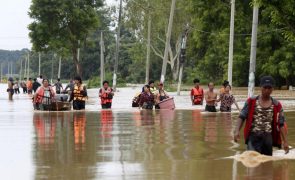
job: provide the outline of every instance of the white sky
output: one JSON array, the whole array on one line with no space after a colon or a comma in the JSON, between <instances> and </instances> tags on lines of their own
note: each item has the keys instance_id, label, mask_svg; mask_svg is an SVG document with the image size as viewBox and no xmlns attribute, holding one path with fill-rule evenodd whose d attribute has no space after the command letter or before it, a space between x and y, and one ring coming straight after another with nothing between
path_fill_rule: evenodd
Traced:
<instances>
[{"instance_id":1,"label":"white sky","mask_svg":"<svg viewBox=\"0 0 295 180\"><path fill-rule=\"evenodd\" d=\"M11 50L20 50L24 48L31 48L31 44L28 35L29 31L27 27L31 20L28 15L28 11L30 6L31 0L0 0L0 49ZM107 4L116 4L119 2L116 0L106 0Z\"/></svg>"}]
</instances>

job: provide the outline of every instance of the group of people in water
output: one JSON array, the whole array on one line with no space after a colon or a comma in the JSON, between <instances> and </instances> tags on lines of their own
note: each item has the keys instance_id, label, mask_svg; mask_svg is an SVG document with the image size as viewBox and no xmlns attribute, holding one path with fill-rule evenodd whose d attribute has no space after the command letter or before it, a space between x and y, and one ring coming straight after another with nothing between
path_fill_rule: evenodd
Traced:
<instances>
[{"instance_id":1,"label":"group of people in water","mask_svg":"<svg viewBox=\"0 0 295 180\"><path fill-rule=\"evenodd\" d=\"M236 102L235 98L231 93L231 87L228 81L224 81L223 86L220 90L219 96L214 90L214 85L211 81L208 85L208 89L205 93L198 79L193 80L195 85L190 94L192 105L203 105L204 100L206 104L205 110L211 112L216 112L216 106L220 101L220 112L231 112L231 105L235 104L240 113L234 133L234 139L237 143L240 137L240 131L245 121L244 134L245 141L248 150L253 150L266 155L272 155L272 146L282 147L288 154L289 148L287 137L287 126L281 103L271 96L273 90L274 82L272 76L263 76L260 81L261 93L257 96L248 98L244 106L241 110ZM33 94L33 102L35 110L51 110L51 104L56 100L55 98L58 94L67 92L70 97L69 102L73 101L73 110L81 110L85 109L85 102L88 98L86 86L82 84L81 78L77 76L69 83L64 90L59 79L54 85L50 86L48 79L43 79L41 75L32 82L30 77L26 83L21 81L20 85L23 89L24 93ZM150 81L147 85L145 85L140 93L133 99L132 106L147 109L159 108L159 103L170 97L164 89L163 83L158 84L158 90L155 86L154 81ZM101 100L102 109L108 109L112 107L112 102L114 94L113 89L109 85L109 81L104 81L102 87L99 91L99 96ZM8 87L7 91L11 96L15 93L19 93L18 82L14 83L12 78L9 78Z\"/></svg>"},{"instance_id":2,"label":"group of people in water","mask_svg":"<svg viewBox=\"0 0 295 180\"><path fill-rule=\"evenodd\" d=\"M239 107L233 95L230 91L231 91L231 86L227 80L224 81L218 97L218 95L214 90L214 83L212 82L211 81L208 85L208 91L204 92L203 88L200 87L200 82L199 78L194 80L195 87L192 89L190 94L191 98L192 105L203 105L204 98L206 103L205 110L205 111L212 112L217 112L216 107L218 102L220 102L220 111L223 112L231 112L231 108L232 104L235 104L236 108L240 111Z\"/></svg>"}]
</instances>

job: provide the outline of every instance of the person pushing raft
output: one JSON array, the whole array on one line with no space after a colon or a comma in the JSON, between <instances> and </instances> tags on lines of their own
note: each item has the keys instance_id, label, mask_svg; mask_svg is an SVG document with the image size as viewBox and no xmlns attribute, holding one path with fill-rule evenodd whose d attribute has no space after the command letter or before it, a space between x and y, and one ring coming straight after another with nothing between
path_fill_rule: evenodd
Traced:
<instances>
[{"instance_id":1,"label":"person pushing raft","mask_svg":"<svg viewBox=\"0 0 295 180\"><path fill-rule=\"evenodd\" d=\"M49 86L49 82L48 79L43 79L43 81L42 86L39 87L33 97L33 101L34 109L36 110L51 111L52 109L52 104L55 100L54 101L55 94L54 90Z\"/></svg>"}]
</instances>

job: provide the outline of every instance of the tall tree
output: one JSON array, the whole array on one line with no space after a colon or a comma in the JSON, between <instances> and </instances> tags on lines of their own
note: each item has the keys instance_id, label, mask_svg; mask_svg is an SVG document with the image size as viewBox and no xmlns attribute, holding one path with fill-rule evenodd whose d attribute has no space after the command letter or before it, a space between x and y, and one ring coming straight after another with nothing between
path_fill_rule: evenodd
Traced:
<instances>
[{"instance_id":1,"label":"tall tree","mask_svg":"<svg viewBox=\"0 0 295 180\"><path fill-rule=\"evenodd\" d=\"M77 56L77 50L82 43L78 42L85 42L92 31L98 28L99 24L99 20L97 12L99 8L103 6L103 0L32 0L32 2L29 13L30 17L34 20L29 26L30 31L29 35L33 44L33 49L39 52L51 50L52 51L59 51L63 48L63 52L71 53L73 61L76 67L76 73L81 76L82 72Z\"/></svg>"}]
</instances>

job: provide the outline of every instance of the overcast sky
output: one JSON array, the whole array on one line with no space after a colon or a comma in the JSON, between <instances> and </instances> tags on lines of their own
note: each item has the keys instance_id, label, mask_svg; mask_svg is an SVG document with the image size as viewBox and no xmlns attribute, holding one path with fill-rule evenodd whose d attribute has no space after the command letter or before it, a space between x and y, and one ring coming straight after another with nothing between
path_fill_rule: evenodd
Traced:
<instances>
[{"instance_id":1,"label":"overcast sky","mask_svg":"<svg viewBox=\"0 0 295 180\"><path fill-rule=\"evenodd\" d=\"M27 27L31 20L28 15L28 11L30 6L31 0L0 0L0 49L11 50L20 50L24 48L31 48L31 44L28 35L29 31L28 31ZM115 0L107 0L105 1L109 4L114 4L119 3Z\"/></svg>"}]
</instances>

